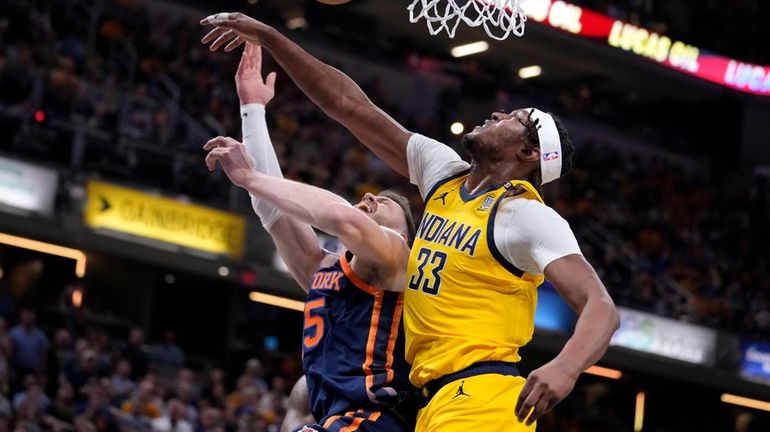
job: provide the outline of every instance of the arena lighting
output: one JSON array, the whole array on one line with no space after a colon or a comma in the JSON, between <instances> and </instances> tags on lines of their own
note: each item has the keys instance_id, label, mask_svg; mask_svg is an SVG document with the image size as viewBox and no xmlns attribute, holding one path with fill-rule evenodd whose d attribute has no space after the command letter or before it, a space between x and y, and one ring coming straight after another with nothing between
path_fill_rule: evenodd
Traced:
<instances>
[{"instance_id":1,"label":"arena lighting","mask_svg":"<svg viewBox=\"0 0 770 432\"><path fill-rule=\"evenodd\" d=\"M484 41L480 41L472 43L456 46L451 49L451 55L456 58L462 57L466 56L480 53L488 50L489 46L488 42Z\"/></svg>"},{"instance_id":2,"label":"arena lighting","mask_svg":"<svg viewBox=\"0 0 770 432\"><path fill-rule=\"evenodd\" d=\"M0 244L5 244L17 247L75 260L76 264L75 273L78 278L83 278L86 271L86 265L87 259L85 253L79 250L21 237L0 233Z\"/></svg>"},{"instance_id":3,"label":"arena lighting","mask_svg":"<svg viewBox=\"0 0 770 432\"><path fill-rule=\"evenodd\" d=\"M537 77L542 74L542 68L536 64L531 66L524 67L519 69L518 74L521 79L528 79Z\"/></svg>"},{"instance_id":4,"label":"arena lighting","mask_svg":"<svg viewBox=\"0 0 770 432\"><path fill-rule=\"evenodd\" d=\"M229 276L230 272L229 268L225 266L220 266L218 270L218 274L223 277L225 277Z\"/></svg>"},{"instance_id":5,"label":"arena lighting","mask_svg":"<svg viewBox=\"0 0 770 432\"><path fill-rule=\"evenodd\" d=\"M464 129L464 125L460 122L453 122L450 127L450 131L455 135L459 135L463 133Z\"/></svg>"},{"instance_id":6,"label":"arena lighting","mask_svg":"<svg viewBox=\"0 0 770 432\"><path fill-rule=\"evenodd\" d=\"M645 403L646 396L644 392L639 392L636 397L636 401L634 421L634 432L641 432L643 428L644 417Z\"/></svg>"},{"instance_id":7,"label":"arena lighting","mask_svg":"<svg viewBox=\"0 0 770 432\"><path fill-rule=\"evenodd\" d=\"M83 291L79 288L75 288L72 293L71 298L72 303L75 308L79 308L82 304L83 298Z\"/></svg>"},{"instance_id":8,"label":"arena lighting","mask_svg":"<svg viewBox=\"0 0 770 432\"><path fill-rule=\"evenodd\" d=\"M297 311L304 311L304 304L303 302L282 297L266 294L254 291L249 294L249 299L252 301L271 305Z\"/></svg>"},{"instance_id":9,"label":"arena lighting","mask_svg":"<svg viewBox=\"0 0 770 432\"><path fill-rule=\"evenodd\" d=\"M622 372L618 370L597 366L592 366L585 371L586 373L607 378L616 380L622 378Z\"/></svg>"},{"instance_id":10,"label":"arena lighting","mask_svg":"<svg viewBox=\"0 0 770 432\"><path fill-rule=\"evenodd\" d=\"M770 402L763 401L739 396L727 393L721 395L720 400L725 403L766 411L770 412Z\"/></svg>"},{"instance_id":11,"label":"arena lighting","mask_svg":"<svg viewBox=\"0 0 770 432\"><path fill-rule=\"evenodd\" d=\"M299 17L295 17L288 20L287 21L286 25L289 30L294 30L301 29L307 27L307 22L305 18L301 16L297 16Z\"/></svg>"}]
</instances>

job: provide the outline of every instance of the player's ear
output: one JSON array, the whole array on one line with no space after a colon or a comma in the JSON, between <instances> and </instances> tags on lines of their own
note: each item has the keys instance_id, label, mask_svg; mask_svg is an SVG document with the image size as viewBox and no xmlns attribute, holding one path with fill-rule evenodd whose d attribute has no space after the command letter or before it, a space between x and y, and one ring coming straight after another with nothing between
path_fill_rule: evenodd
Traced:
<instances>
[{"instance_id":1,"label":"player's ear","mask_svg":"<svg viewBox=\"0 0 770 432\"><path fill-rule=\"evenodd\" d=\"M517 152L520 159L524 161L531 162L535 162L539 161L541 154L539 146L529 145L524 143L518 148Z\"/></svg>"}]
</instances>

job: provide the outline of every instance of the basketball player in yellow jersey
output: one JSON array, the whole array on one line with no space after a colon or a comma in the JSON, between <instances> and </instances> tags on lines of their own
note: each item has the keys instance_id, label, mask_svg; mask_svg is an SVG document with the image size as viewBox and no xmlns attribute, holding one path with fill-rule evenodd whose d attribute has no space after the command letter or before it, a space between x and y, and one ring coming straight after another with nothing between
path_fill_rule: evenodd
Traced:
<instances>
[{"instance_id":1,"label":"basketball player in yellow jersey","mask_svg":"<svg viewBox=\"0 0 770 432\"><path fill-rule=\"evenodd\" d=\"M408 361L412 364L410 379L426 395L416 430L420 432L511 431L534 431L534 422L571 392L580 373L600 359L619 323L613 302L591 265L585 260L566 221L542 202L539 186L564 174L570 168L573 146L563 125L551 115L531 108L496 114L462 138L473 159L469 165L446 145L407 130L373 104L349 77L316 59L274 29L240 13L220 13L202 20L200 24L216 26L203 40L213 51L223 46L227 52L246 41L263 45L294 81L325 112L350 130L383 160L418 186L427 206L409 261L404 314ZM579 315L574 333L556 358L522 378L514 365L519 359L518 349L531 340L538 287L546 277Z\"/></svg>"}]
</instances>

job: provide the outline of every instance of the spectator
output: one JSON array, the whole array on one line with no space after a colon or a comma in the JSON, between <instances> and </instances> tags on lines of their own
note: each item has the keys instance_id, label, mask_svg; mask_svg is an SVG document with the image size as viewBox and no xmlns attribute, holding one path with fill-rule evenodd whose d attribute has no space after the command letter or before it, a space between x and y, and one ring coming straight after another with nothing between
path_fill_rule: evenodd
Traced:
<instances>
[{"instance_id":1,"label":"spectator","mask_svg":"<svg viewBox=\"0 0 770 432\"><path fill-rule=\"evenodd\" d=\"M135 381L143 377L147 374L149 367L149 357L144 346L144 332L138 328L133 328L130 332L128 342L121 351L122 357L128 361L131 365L131 378Z\"/></svg>"},{"instance_id":2,"label":"spectator","mask_svg":"<svg viewBox=\"0 0 770 432\"><path fill-rule=\"evenodd\" d=\"M115 373L112 375L110 385L112 401L118 404L118 405L125 401L136 388L135 382L131 380L131 363L127 360L123 359L118 362L115 368Z\"/></svg>"},{"instance_id":3,"label":"spectator","mask_svg":"<svg viewBox=\"0 0 770 432\"><path fill-rule=\"evenodd\" d=\"M175 342L175 333L169 329L164 332L163 342L153 345L151 349L151 357L153 364L154 364L162 368L173 368L175 369L183 367L185 359L184 354L180 347Z\"/></svg>"},{"instance_id":4,"label":"spectator","mask_svg":"<svg viewBox=\"0 0 770 432\"><path fill-rule=\"evenodd\" d=\"M193 432L193 426L186 418L186 410L184 405L178 399L172 399L167 402L166 413L162 416L153 420L152 423L152 430L156 432Z\"/></svg>"},{"instance_id":5,"label":"spectator","mask_svg":"<svg viewBox=\"0 0 770 432\"><path fill-rule=\"evenodd\" d=\"M16 372L17 376L24 376L30 374L38 375L42 373L45 365L45 360L49 347L49 342L47 337L36 325L36 313L29 309L23 309L20 316L20 323L11 329L9 336L11 344L11 364Z\"/></svg>"},{"instance_id":6,"label":"spectator","mask_svg":"<svg viewBox=\"0 0 770 432\"><path fill-rule=\"evenodd\" d=\"M210 407L204 409L201 414L195 432L224 432L224 424L221 410Z\"/></svg>"},{"instance_id":7,"label":"spectator","mask_svg":"<svg viewBox=\"0 0 770 432\"><path fill-rule=\"evenodd\" d=\"M216 408L224 408L227 395L226 387L224 382L225 378L225 372L220 368L212 368L209 373L207 382L204 387L201 396L205 400L212 406Z\"/></svg>"},{"instance_id":8,"label":"spectator","mask_svg":"<svg viewBox=\"0 0 770 432\"><path fill-rule=\"evenodd\" d=\"M56 395L47 413L45 423L54 428L60 430L63 424L72 424L76 413L75 398L75 393L71 384L64 379L60 379Z\"/></svg>"},{"instance_id":9,"label":"spectator","mask_svg":"<svg viewBox=\"0 0 770 432\"><path fill-rule=\"evenodd\" d=\"M99 376L99 372L97 368L97 364L98 354L92 349L87 347L80 355L80 361L71 368L68 374L69 381L73 386L78 400L84 399L87 393L88 387Z\"/></svg>"},{"instance_id":10,"label":"spectator","mask_svg":"<svg viewBox=\"0 0 770 432\"><path fill-rule=\"evenodd\" d=\"M262 361L256 358L252 358L247 361L244 373L242 376L246 381L247 385L256 388L260 394L267 392L268 387L263 377L264 371Z\"/></svg>"},{"instance_id":11,"label":"spectator","mask_svg":"<svg viewBox=\"0 0 770 432\"><path fill-rule=\"evenodd\" d=\"M42 416L48 409L50 405L50 400L43 392L38 379L36 375L30 374L24 377L24 390L14 395L12 404L15 412L18 418L28 421L37 422L41 420Z\"/></svg>"},{"instance_id":12,"label":"spectator","mask_svg":"<svg viewBox=\"0 0 770 432\"><path fill-rule=\"evenodd\" d=\"M128 400L123 403L121 410L125 413L130 415L137 419L144 420L154 420L161 416L162 412L162 404L159 398L155 394L155 386L150 379L144 379Z\"/></svg>"}]
</instances>

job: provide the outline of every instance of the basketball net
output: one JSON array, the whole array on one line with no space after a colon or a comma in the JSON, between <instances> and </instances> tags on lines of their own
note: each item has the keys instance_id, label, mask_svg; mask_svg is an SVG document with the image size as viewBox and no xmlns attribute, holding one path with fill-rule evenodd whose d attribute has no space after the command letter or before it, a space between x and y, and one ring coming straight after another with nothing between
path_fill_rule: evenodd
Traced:
<instances>
[{"instance_id":1,"label":"basketball net","mask_svg":"<svg viewBox=\"0 0 770 432\"><path fill-rule=\"evenodd\" d=\"M520 4L520 0L413 0L408 9L410 13L410 22L415 23L424 18L426 22L431 35L435 35L444 30L453 39L460 21L471 27L483 26L489 36L497 40L504 40L512 34L521 37L524 33L525 23L527 18Z\"/></svg>"}]
</instances>

